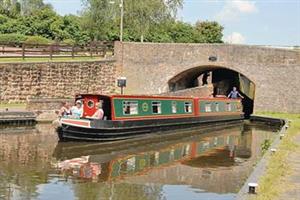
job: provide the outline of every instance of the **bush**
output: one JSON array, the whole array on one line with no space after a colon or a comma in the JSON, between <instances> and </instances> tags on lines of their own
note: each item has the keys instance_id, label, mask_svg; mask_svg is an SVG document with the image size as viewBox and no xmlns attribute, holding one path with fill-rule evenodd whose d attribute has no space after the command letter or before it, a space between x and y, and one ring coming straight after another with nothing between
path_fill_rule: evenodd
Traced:
<instances>
[{"instance_id":1,"label":"bush","mask_svg":"<svg viewBox=\"0 0 300 200\"><path fill-rule=\"evenodd\" d=\"M9 19L9 18L4 15L0 14L0 24L6 23Z\"/></svg>"},{"instance_id":2,"label":"bush","mask_svg":"<svg viewBox=\"0 0 300 200\"><path fill-rule=\"evenodd\" d=\"M75 45L76 43L74 40L70 39L66 39L62 41L63 44L70 45Z\"/></svg>"},{"instance_id":3,"label":"bush","mask_svg":"<svg viewBox=\"0 0 300 200\"><path fill-rule=\"evenodd\" d=\"M16 34L12 33L10 34L0 34L0 43L14 43L18 46L22 44L21 43L25 41L26 39L27 41L27 36L20 34Z\"/></svg>"},{"instance_id":4,"label":"bush","mask_svg":"<svg viewBox=\"0 0 300 200\"><path fill-rule=\"evenodd\" d=\"M32 44L48 44L52 43L52 41L48 39L41 36L28 36L27 41L26 39L25 43Z\"/></svg>"}]
</instances>

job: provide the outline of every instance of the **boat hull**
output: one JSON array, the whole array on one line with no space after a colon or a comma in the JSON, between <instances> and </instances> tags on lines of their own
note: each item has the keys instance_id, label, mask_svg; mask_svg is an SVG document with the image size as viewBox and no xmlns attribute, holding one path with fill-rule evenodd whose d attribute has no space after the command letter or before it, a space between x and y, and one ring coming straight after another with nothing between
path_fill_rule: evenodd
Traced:
<instances>
[{"instance_id":1,"label":"boat hull","mask_svg":"<svg viewBox=\"0 0 300 200\"><path fill-rule=\"evenodd\" d=\"M94 141L105 142L135 138L140 137L144 135L155 134L165 134L168 132L173 131L177 129L186 129L204 125L206 124L223 123L241 120L245 117L241 114L235 114L237 115L215 116L206 116L185 118L171 119L155 119L127 121L120 121L98 120L92 120L88 121L89 127L79 126L74 125L70 124L63 124L57 128L57 131L60 141Z\"/></svg>"}]
</instances>

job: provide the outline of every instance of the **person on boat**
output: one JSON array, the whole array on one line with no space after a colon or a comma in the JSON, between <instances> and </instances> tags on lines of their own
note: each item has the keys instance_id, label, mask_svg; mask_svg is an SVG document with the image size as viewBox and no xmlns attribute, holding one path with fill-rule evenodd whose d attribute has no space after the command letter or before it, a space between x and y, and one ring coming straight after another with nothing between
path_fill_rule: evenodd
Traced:
<instances>
[{"instance_id":1,"label":"person on boat","mask_svg":"<svg viewBox=\"0 0 300 200\"><path fill-rule=\"evenodd\" d=\"M75 104L76 105L72 107L71 110L72 116L78 118L82 117L83 112L82 103L80 100L77 100Z\"/></svg>"},{"instance_id":2,"label":"person on boat","mask_svg":"<svg viewBox=\"0 0 300 200\"><path fill-rule=\"evenodd\" d=\"M60 116L58 117L63 117L71 115L71 111L70 106L68 102L63 102L62 105L61 110L60 108L58 115Z\"/></svg>"},{"instance_id":3,"label":"person on boat","mask_svg":"<svg viewBox=\"0 0 300 200\"><path fill-rule=\"evenodd\" d=\"M104 113L103 109L102 108L102 101L98 101L100 102L97 102L95 106L96 106L97 110L93 115L92 117L91 115L91 118L96 119L103 119Z\"/></svg>"},{"instance_id":4,"label":"person on boat","mask_svg":"<svg viewBox=\"0 0 300 200\"><path fill-rule=\"evenodd\" d=\"M239 97L243 99L244 97L238 92L236 87L233 87L233 90L229 93L228 98L237 99Z\"/></svg>"}]
</instances>

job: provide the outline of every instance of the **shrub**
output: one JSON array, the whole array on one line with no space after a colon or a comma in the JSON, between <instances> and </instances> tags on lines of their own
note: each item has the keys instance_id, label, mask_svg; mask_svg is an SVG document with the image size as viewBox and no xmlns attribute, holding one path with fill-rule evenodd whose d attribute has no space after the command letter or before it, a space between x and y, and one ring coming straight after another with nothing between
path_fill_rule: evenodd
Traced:
<instances>
[{"instance_id":1,"label":"shrub","mask_svg":"<svg viewBox=\"0 0 300 200\"><path fill-rule=\"evenodd\" d=\"M0 24L6 23L9 19L9 18L4 15L0 14Z\"/></svg>"},{"instance_id":2,"label":"shrub","mask_svg":"<svg viewBox=\"0 0 300 200\"><path fill-rule=\"evenodd\" d=\"M50 44L52 41L48 39L41 36L28 36L27 41L26 39L25 43L32 44Z\"/></svg>"},{"instance_id":3,"label":"shrub","mask_svg":"<svg viewBox=\"0 0 300 200\"><path fill-rule=\"evenodd\" d=\"M63 44L70 45L75 45L76 43L74 40L70 39L66 39L62 41Z\"/></svg>"},{"instance_id":4,"label":"shrub","mask_svg":"<svg viewBox=\"0 0 300 200\"><path fill-rule=\"evenodd\" d=\"M26 39L27 41L27 36L20 34L10 33L12 34L0 34L0 43L13 43L17 45L17 46L21 45L21 43L25 41Z\"/></svg>"}]
</instances>

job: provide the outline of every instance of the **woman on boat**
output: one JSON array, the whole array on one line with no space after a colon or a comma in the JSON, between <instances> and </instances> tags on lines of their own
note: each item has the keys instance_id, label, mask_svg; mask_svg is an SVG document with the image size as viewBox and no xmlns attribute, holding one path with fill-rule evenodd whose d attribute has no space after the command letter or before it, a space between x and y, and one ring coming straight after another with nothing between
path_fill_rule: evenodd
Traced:
<instances>
[{"instance_id":1,"label":"woman on boat","mask_svg":"<svg viewBox=\"0 0 300 200\"><path fill-rule=\"evenodd\" d=\"M63 102L62 105L61 109L59 110L59 114L58 112L59 117L63 117L66 116L71 115L71 111L70 106L68 102Z\"/></svg>"},{"instance_id":2,"label":"woman on boat","mask_svg":"<svg viewBox=\"0 0 300 200\"><path fill-rule=\"evenodd\" d=\"M103 109L102 108L102 101L98 102L97 102L95 106L96 106L97 110L93 115L91 118L96 119L103 119L104 113Z\"/></svg>"},{"instance_id":3,"label":"woman on boat","mask_svg":"<svg viewBox=\"0 0 300 200\"><path fill-rule=\"evenodd\" d=\"M80 100L77 100L75 104L76 105L71 108L72 117L78 118L82 117L83 112L82 103Z\"/></svg>"}]
</instances>

